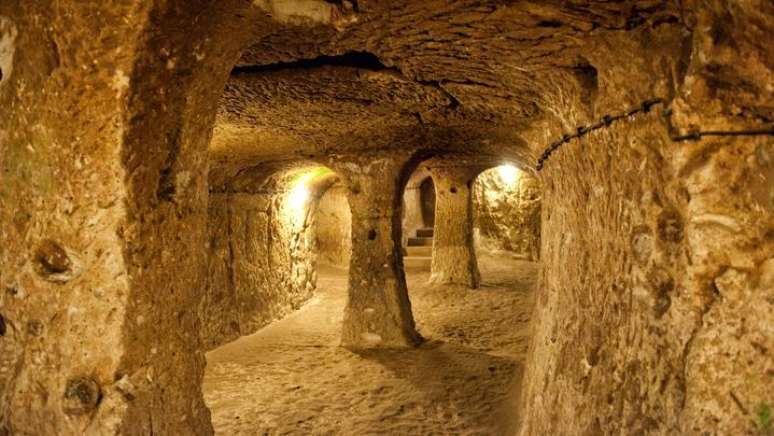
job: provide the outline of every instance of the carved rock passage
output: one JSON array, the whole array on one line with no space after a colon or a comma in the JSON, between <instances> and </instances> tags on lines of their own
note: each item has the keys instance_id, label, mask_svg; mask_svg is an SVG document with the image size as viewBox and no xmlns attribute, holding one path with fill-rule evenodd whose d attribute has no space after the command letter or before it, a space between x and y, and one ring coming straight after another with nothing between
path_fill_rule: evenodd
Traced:
<instances>
[{"instance_id":1,"label":"carved rock passage","mask_svg":"<svg viewBox=\"0 0 774 436\"><path fill-rule=\"evenodd\" d=\"M505 251L527 259L538 260L540 251L541 203L540 187L538 180L527 172L510 167L506 170L513 173L508 176L514 180L504 180L499 167L482 172L475 180L473 188L474 194L474 227L476 234L476 250L482 250L493 254Z\"/></svg>"},{"instance_id":2,"label":"carved rock passage","mask_svg":"<svg viewBox=\"0 0 774 436\"><path fill-rule=\"evenodd\" d=\"M345 179L354 213L349 305L342 343L352 347L413 345L417 341L400 260L399 196L406 160L396 155L484 152L530 166L550 141L611 111L659 96L672 111L671 126L655 113L621 121L563 145L539 175L543 195L540 278L532 339L519 410L523 434L752 434L766 430L765 412L771 409L774 238L772 137L712 138L676 143L669 140L670 130L743 130L769 125L774 117L774 45L774 6L769 0L725 1L371 1L345 2L122 0L107 2L2 0L0 9L0 310L5 331L0 338L0 434L209 434L213 431L199 390L205 363L198 310L207 281L207 203L220 178L260 175L265 158L285 161L352 156L330 164ZM369 53L380 62L317 65L305 70L260 68L228 78L233 65L309 65L300 61L353 52Z\"/></svg>"},{"instance_id":3,"label":"carved rock passage","mask_svg":"<svg viewBox=\"0 0 774 436\"><path fill-rule=\"evenodd\" d=\"M343 323L342 345L351 348L396 347L416 345L422 339L416 331L409 301L400 250L401 234L400 209L401 179L407 159L387 156L373 156L345 164L331 164L337 169L347 185L349 202L352 212L351 232L352 244L349 271L348 300Z\"/></svg>"},{"instance_id":4,"label":"carved rock passage","mask_svg":"<svg viewBox=\"0 0 774 436\"><path fill-rule=\"evenodd\" d=\"M472 180L480 170L479 168L453 166L430 162L428 166L434 182L436 191L435 226L430 282L441 284L459 284L474 288L478 287L480 280L473 239Z\"/></svg>"},{"instance_id":5,"label":"carved rock passage","mask_svg":"<svg viewBox=\"0 0 774 436\"><path fill-rule=\"evenodd\" d=\"M311 297L316 286L315 257L312 247L315 236L314 210L315 202L293 207L286 192L260 194L244 193L214 194L210 196L208 232L210 240L208 255L209 262L208 289L200 305L201 334L205 347L209 349L251 333L297 308Z\"/></svg>"},{"instance_id":6,"label":"carved rock passage","mask_svg":"<svg viewBox=\"0 0 774 436\"><path fill-rule=\"evenodd\" d=\"M428 203L432 202L434 208L435 199L434 186L429 172L424 166L420 165L411 175L407 183L403 193L403 218L402 223L403 233L402 242L403 246L407 245L408 239L411 235L415 235L417 230L421 228L432 227L434 216L429 213L433 211L429 206Z\"/></svg>"}]
</instances>

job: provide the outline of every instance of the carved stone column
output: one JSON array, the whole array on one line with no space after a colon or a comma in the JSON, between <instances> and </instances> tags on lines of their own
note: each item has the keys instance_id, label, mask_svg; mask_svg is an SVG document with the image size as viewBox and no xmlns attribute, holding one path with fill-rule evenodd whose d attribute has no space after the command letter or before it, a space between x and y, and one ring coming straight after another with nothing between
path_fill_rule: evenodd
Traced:
<instances>
[{"instance_id":1,"label":"carved stone column","mask_svg":"<svg viewBox=\"0 0 774 436\"><path fill-rule=\"evenodd\" d=\"M348 301L343 322L342 345L351 348L400 347L417 345L422 337L416 332L403 269L401 250L401 218L400 214L401 172L406 158L376 157L345 163L331 163L348 186L348 197L352 213L352 249L349 273Z\"/></svg>"},{"instance_id":2,"label":"carved stone column","mask_svg":"<svg viewBox=\"0 0 774 436\"><path fill-rule=\"evenodd\" d=\"M437 161L428 163L436 191L435 223L430 282L440 284L459 284L475 288L479 287L480 277L475 253L473 236L472 181L482 168L475 166L455 166L451 161Z\"/></svg>"},{"instance_id":3,"label":"carved stone column","mask_svg":"<svg viewBox=\"0 0 774 436\"><path fill-rule=\"evenodd\" d=\"M198 306L206 280L205 262L208 146L219 96L230 70L251 36L238 17L250 22L251 3L231 0L206 3L113 1L88 2L61 0L55 9L41 2L0 2L0 68L0 253L0 434L164 434L211 435L210 415L200 392L205 360L199 336Z\"/></svg>"}]
</instances>

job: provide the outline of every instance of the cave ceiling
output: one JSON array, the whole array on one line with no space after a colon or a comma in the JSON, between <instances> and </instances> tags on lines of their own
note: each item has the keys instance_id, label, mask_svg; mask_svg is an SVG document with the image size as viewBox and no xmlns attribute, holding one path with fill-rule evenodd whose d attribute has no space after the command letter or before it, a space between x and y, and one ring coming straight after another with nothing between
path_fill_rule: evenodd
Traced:
<instances>
[{"instance_id":1,"label":"cave ceiling","mask_svg":"<svg viewBox=\"0 0 774 436\"><path fill-rule=\"evenodd\" d=\"M261 36L248 48L233 69L220 102L210 151L216 166L251 166L263 161L310 158L373 149L414 149L421 148L463 150L514 157L525 155L525 141L520 133L538 124L547 113L540 95L561 80L596 81L595 71L582 52L587 40L602 35L681 21L680 10L668 1L319 1L256 1L266 12L260 23Z\"/></svg>"}]
</instances>

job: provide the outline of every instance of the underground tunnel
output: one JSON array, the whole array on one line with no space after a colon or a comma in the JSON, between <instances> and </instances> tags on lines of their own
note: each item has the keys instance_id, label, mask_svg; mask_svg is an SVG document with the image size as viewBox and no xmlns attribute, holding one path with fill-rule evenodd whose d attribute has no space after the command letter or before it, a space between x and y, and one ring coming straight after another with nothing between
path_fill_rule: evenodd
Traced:
<instances>
[{"instance_id":1,"label":"underground tunnel","mask_svg":"<svg viewBox=\"0 0 774 436\"><path fill-rule=\"evenodd\" d=\"M769 435L774 434L774 70L774 4L766 0L738 2L677 0L566 1L198 0L117 0L109 2L4 0L0 2L0 435L367 435Z\"/></svg>"}]
</instances>

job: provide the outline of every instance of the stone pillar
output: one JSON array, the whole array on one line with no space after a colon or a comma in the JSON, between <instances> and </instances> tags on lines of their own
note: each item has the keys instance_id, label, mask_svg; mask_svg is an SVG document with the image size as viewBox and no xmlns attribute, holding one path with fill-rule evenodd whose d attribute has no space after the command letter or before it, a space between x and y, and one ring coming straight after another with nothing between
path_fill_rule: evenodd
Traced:
<instances>
[{"instance_id":1,"label":"stone pillar","mask_svg":"<svg viewBox=\"0 0 774 436\"><path fill-rule=\"evenodd\" d=\"M468 166L456 166L432 163L429 167L436 191L435 223L430 282L438 284L459 284L474 288L479 287L480 277L474 248L472 200L472 181L481 168Z\"/></svg>"},{"instance_id":2,"label":"stone pillar","mask_svg":"<svg viewBox=\"0 0 774 436\"><path fill-rule=\"evenodd\" d=\"M342 345L349 348L402 347L417 345L422 337L416 332L403 269L400 243L401 239L401 218L400 214L401 172L405 159L383 158L365 159L344 165L331 163L348 185L348 197L352 214L352 250L350 262L348 292L349 296L343 323Z\"/></svg>"},{"instance_id":3,"label":"stone pillar","mask_svg":"<svg viewBox=\"0 0 774 436\"><path fill-rule=\"evenodd\" d=\"M0 236L0 399L0 434L174 434L211 435L212 429L200 386L205 363L196 308L205 283L207 178L207 150L218 96L247 36L231 29L235 15L249 19L250 4L229 0L206 6L200 3L115 1L98 3L61 0L54 9L41 2L0 1L0 68Z\"/></svg>"}]
</instances>

